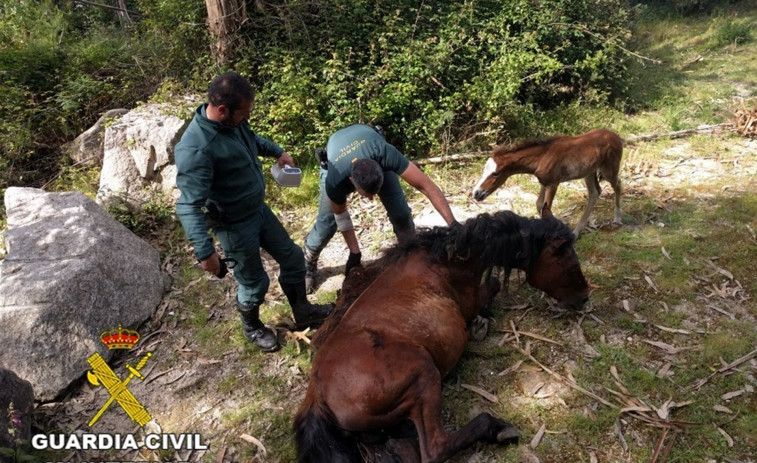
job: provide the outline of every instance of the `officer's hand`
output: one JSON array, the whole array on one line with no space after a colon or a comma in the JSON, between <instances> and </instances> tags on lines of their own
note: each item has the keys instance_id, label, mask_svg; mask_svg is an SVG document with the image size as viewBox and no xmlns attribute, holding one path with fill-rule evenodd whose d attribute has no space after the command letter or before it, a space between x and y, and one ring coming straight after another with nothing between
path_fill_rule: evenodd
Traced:
<instances>
[{"instance_id":1,"label":"officer's hand","mask_svg":"<svg viewBox=\"0 0 757 463\"><path fill-rule=\"evenodd\" d=\"M328 168L328 160L327 153L326 149L320 147L315 149L315 156L321 168L322 169L327 170Z\"/></svg>"},{"instance_id":2,"label":"officer's hand","mask_svg":"<svg viewBox=\"0 0 757 463\"><path fill-rule=\"evenodd\" d=\"M278 165L283 169L286 166L295 167L294 160L291 155L284 151L277 161Z\"/></svg>"},{"instance_id":3,"label":"officer's hand","mask_svg":"<svg viewBox=\"0 0 757 463\"><path fill-rule=\"evenodd\" d=\"M458 230L462 228L462 224L460 224L457 220L453 220L453 222L447 227L451 230Z\"/></svg>"},{"instance_id":4,"label":"officer's hand","mask_svg":"<svg viewBox=\"0 0 757 463\"><path fill-rule=\"evenodd\" d=\"M213 275L220 277L221 267L220 257L218 253L214 252L212 255L205 260L200 262L201 265L204 271L211 273Z\"/></svg>"},{"instance_id":5,"label":"officer's hand","mask_svg":"<svg viewBox=\"0 0 757 463\"><path fill-rule=\"evenodd\" d=\"M350 252L349 257L345 266L345 276L349 275L350 270L356 267L361 266L361 258L362 254L360 252L356 253Z\"/></svg>"}]
</instances>

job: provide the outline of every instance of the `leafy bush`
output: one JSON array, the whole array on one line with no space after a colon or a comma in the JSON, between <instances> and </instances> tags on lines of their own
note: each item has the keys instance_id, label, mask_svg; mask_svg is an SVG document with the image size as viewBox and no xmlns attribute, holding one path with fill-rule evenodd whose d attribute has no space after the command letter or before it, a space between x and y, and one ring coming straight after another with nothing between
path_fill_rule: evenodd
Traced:
<instances>
[{"instance_id":1,"label":"leafy bush","mask_svg":"<svg viewBox=\"0 0 757 463\"><path fill-rule=\"evenodd\" d=\"M740 45L749 42L753 39L752 32L752 28L748 23L730 20L727 20L716 28L711 37L709 44L711 48L720 48L729 45Z\"/></svg>"},{"instance_id":2,"label":"leafy bush","mask_svg":"<svg viewBox=\"0 0 757 463\"><path fill-rule=\"evenodd\" d=\"M106 110L121 107L133 107L138 101L147 99L164 78L172 77L171 71L183 76L197 52L196 39L192 42L187 31L186 21L199 21L204 7L189 9L186 4L198 4L195 0L180 2L166 2L143 0L138 3L157 15L149 21L137 21L137 27L129 26L111 10L69 2L44 0L37 2L0 2L0 40L5 44L0 54L0 91L4 96L0 109L0 194L10 184L39 186L48 181L61 166L60 146L88 128ZM170 26L166 23L175 18L157 7L169 3L184 23ZM205 37L201 32L195 36Z\"/></svg>"},{"instance_id":3,"label":"leafy bush","mask_svg":"<svg viewBox=\"0 0 757 463\"><path fill-rule=\"evenodd\" d=\"M625 0L494 0L447 2L338 0L297 0L289 2L248 2L248 19L237 34L233 69L249 77L258 91L252 126L301 157L300 162L315 164L311 154L337 128L359 121L383 125L389 140L413 158L454 148L456 142L474 148L508 136L530 124L522 120L535 112L574 102L605 102L622 93L627 55L623 48L634 11ZM161 88L186 86L186 90L204 93L211 78L223 70L211 61L204 0L132 0L126 4L137 13L128 20L111 10L76 2L39 1L0 3L0 37L7 45L0 57L0 89L5 94L0 119L0 190L9 184L42 185L61 167L59 146L90 126L103 111L117 107L132 107Z\"/></svg>"},{"instance_id":4,"label":"leafy bush","mask_svg":"<svg viewBox=\"0 0 757 463\"><path fill-rule=\"evenodd\" d=\"M131 231L140 237L147 238L153 233L166 229L168 224L175 221L174 209L173 204L168 201L162 194L155 193L150 200L145 203L138 209L130 206L126 201L113 201L108 204L106 208L111 216Z\"/></svg>"},{"instance_id":5,"label":"leafy bush","mask_svg":"<svg viewBox=\"0 0 757 463\"><path fill-rule=\"evenodd\" d=\"M626 56L621 48L629 35L628 22L633 13L622 0L546 0L536 3L529 0L464 2L431 4L394 0L368 8L368 3L355 1L348 8L341 2L319 1L317 12L312 10L313 3L294 3L273 13L266 11L245 30L245 40L252 44L239 59L237 69L251 77L261 90L253 123L264 132L275 133L290 146L303 146L308 153L338 127L360 121L376 123L385 127L388 139L410 155L421 156L429 152L446 149L445 140L474 140L479 132L508 132L524 105L549 109L577 99L600 102L622 89Z\"/></svg>"},{"instance_id":6,"label":"leafy bush","mask_svg":"<svg viewBox=\"0 0 757 463\"><path fill-rule=\"evenodd\" d=\"M740 3L745 0L636 0L635 3L653 5L665 8L670 8L677 14L689 15L692 14L709 13L718 8L728 5Z\"/></svg>"}]
</instances>

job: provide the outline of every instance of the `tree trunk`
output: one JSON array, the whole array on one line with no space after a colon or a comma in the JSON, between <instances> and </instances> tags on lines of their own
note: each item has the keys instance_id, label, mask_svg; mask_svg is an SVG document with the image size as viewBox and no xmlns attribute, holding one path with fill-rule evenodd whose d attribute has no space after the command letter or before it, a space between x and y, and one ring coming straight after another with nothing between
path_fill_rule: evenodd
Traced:
<instances>
[{"instance_id":1,"label":"tree trunk","mask_svg":"<svg viewBox=\"0 0 757 463\"><path fill-rule=\"evenodd\" d=\"M246 12L246 5L244 0L205 0L208 16L208 26L213 42L211 46L213 56L219 66L223 66L229 63L233 54L234 46L237 41L239 31L243 22L247 19Z\"/></svg>"}]
</instances>

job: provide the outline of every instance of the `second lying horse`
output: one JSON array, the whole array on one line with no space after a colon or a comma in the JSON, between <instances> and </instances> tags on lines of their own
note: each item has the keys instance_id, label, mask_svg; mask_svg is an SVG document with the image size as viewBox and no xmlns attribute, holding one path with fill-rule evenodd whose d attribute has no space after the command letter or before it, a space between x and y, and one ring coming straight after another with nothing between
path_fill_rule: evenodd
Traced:
<instances>
[{"instance_id":1,"label":"second lying horse","mask_svg":"<svg viewBox=\"0 0 757 463\"><path fill-rule=\"evenodd\" d=\"M481 201L503 184L511 175L528 173L535 175L542 186L536 204L538 213L543 214L545 209L550 209L559 183L576 179L583 178L589 191L588 204L574 231L577 236L585 226L601 191L598 176L611 184L615 195L615 204L614 223L621 224L621 183L619 177L619 171L623 148L622 139L614 133L606 130L596 129L578 136L562 136L541 140L532 140L510 148L503 146L496 147L485 165L482 177L475 186L472 193L474 199Z\"/></svg>"},{"instance_id":2,"label":"second lying horse","mask_svg":"<svg viewBox=\"0 0 757 463\"><path fill-rule=\"evenodd\" d=\"M331 315L318 334L319 348L314 359L308 391L296 416L294 425L299 462L344 463L362 461L356 438L361 434L396 428L410 420L417 432L420 456L423 463L443 462L474 442L510 442L520 434L511 425L484 412L455 433L445 431L441 413L442 378L451 371L464 351L468 340L468 326L483 304L492 298L499 288L498 280L491 278L482 286L482 275L492 266L524 270L528 283L555 298L566 308L579 309L588 299L589 289L573 247L574 236L563 223L553 218L527 219L507 211L491 215L483 214L454 229L441 227L421 232L409 241L388 251L382 259L366 267L359 295L348 307Z\"/></svg>"}]
</instances>

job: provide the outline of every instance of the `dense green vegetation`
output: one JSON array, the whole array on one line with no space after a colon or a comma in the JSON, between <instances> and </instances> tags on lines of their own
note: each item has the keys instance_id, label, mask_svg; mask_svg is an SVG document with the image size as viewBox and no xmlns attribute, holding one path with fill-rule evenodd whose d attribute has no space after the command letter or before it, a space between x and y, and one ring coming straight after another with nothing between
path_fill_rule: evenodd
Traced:
<instances>
[{"instance_id":1,"label":"dense green vegetation","mask_svg":"<svg viewBox=\"0 0 757 463\"><path fill-rule=\"evenodd\" d=\"M283 144L308 152L336 127L361 120L383 125L394 143L414 157L467 144L482 144L515 132L533 112L574 101L591 102L621 101L626 98L624 80L629 54L624 50L635 9L625 0L543 0L439 2L339 0L283 2L259 2L248 4L248 19L238 33L229 67L251 78L259 92L254 126ZM120 16L116 10L76 1L3 1L0 5L0 39L4 45L0 58L0 90L4 95L0 117L0 189L10 184L41 185L62 163L60 146L88 128L106 109L133 106L156 93L203 92L211 78L222 70L212 61L203 0L128 0L128 16Z\"/></svg>"},{"instance_id":2,"label":"dense green vegetation","mask_svg":"<svg viewBox=\"0 0 757 463\"><path fill-rule=\"evenodd\" d=\"M335 128L359 120L384 125L391 140L413 158L435 153L474 148L513 137L537 135L541 126L546 134L553 126L534 122L543 120L544 111L572 104L605 104L625 112L638 110L645 102L628 73L644 59L632 53L631 28L651 3L658 14L710 14L718 4L713 0L679 0L644 2L625 0L498 0L451 2L316 0L257 2L247 4L247 18L234 38L232 57L223 68L213 62L204 0L127 0L127 13L78 0L1 0L0 5L0 90L4 94L0 115L0 192L9 185L43 186L67 162L60 147L86 129L106 110L118 107L132 108L141 101L187 92L203 92L214 75L230 67L249 77L259 91L254 126L296 152L309 152ZM713 39L713 46L752 38L747 26L733 22Z\"/></svg>"},{"instance_id":3,"label":"dense green vegetation","mask_svg":"<svg viewBox=\"0 0 757 463\"><path fill-rule=\"evenodd\" d=\"M63 163L60 147L86 129L106 110L119 107L134 107L138 101L147 99L165 79L184 75L200 63L201 54L187 56L190 51L201 49L202 33L196 34L194 43L184 33L183 23L194 22L193 29L202 28L203 10L196 7L194 17L186 14L193 9L172 1L172 13L167 14L156 7L164 2L138 2L134 7L142 10L142 15L133 19L133 23L118 18L115 11L71 1L33 1L1 0L0 6L0 90L3 95L0 117L0 191L9 185L42 185ZM169 35L163 34L160 24L177 23Z\"/></svg>"}]
</instances>

